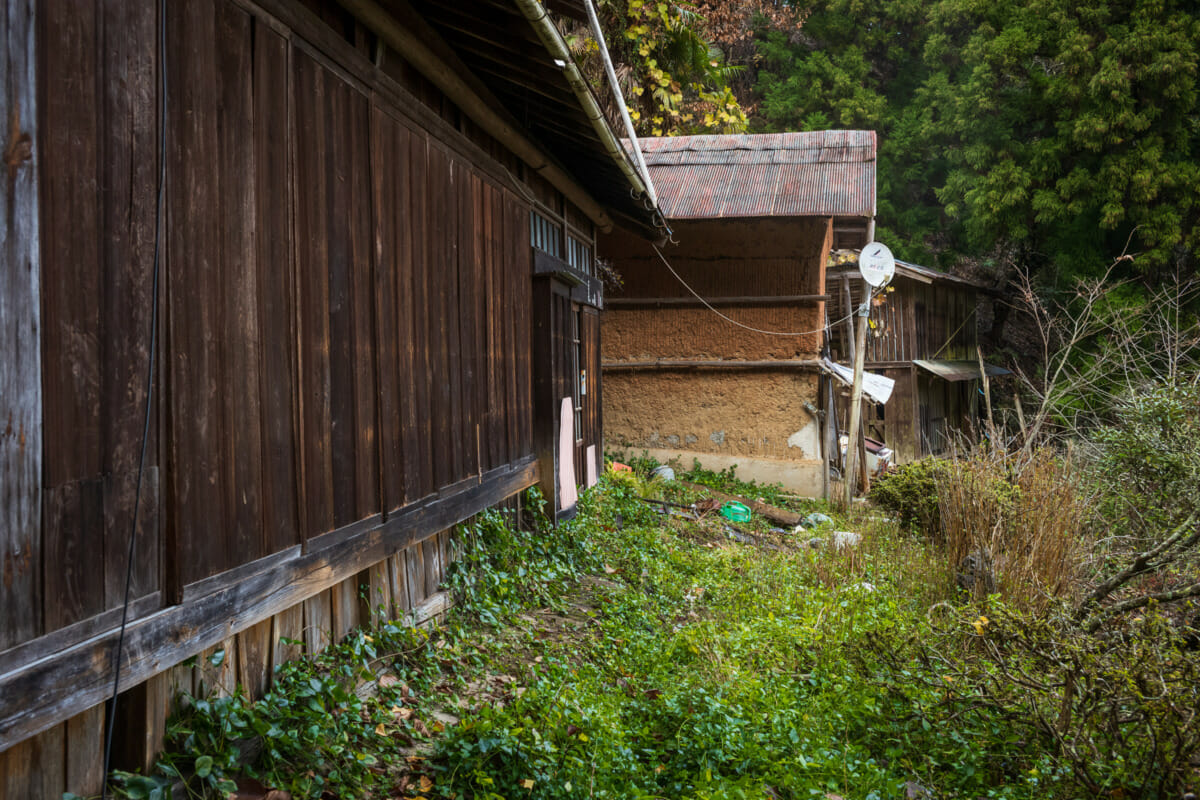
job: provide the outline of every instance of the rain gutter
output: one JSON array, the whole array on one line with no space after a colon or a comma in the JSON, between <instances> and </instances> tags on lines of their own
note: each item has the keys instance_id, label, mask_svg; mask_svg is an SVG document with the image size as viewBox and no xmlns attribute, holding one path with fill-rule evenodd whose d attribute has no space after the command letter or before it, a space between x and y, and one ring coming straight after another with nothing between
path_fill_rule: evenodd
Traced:
<instances>
[{"instance_id":1,"label":"rain gutter","mask_svg":"<svg viewBox=\"0 0 1200 800\"><path fill-rule=\"evenodd\" d=\"M636 194L646 196L653 204L652 208L657 209L657 199L652 190L630 163L627 155L599 107L587 81L578 68L563 38L539 0L513 0L534 28L542 42L553 58L562 62L562 70L606 151L631 183ZM590 17L595 15L587 3ZM619 105L625 109L623 98ZM606 52L602 44L601 51Z\"/></svg>"},{"instance_id":2,"label":"rain gutter","mask_svg":"<svg viewBox=\"0 0 1200 800\"><path fill-rule=\"evenodd\" d=\"M645 185L647 194L654 207L659 207L656 191L651 178L622 92L619 84L594 5L592 0L583 0L593 33L596 38L611 88L616 99L628 138L632 145L639 169Z\"/></svg>"}]
</instances>

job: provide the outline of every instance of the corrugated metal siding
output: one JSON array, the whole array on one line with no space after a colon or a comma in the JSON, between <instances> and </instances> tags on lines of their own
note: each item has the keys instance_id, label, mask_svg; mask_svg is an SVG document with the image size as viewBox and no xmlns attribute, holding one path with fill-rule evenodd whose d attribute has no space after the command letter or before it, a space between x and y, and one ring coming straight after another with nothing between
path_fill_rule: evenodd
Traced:
<instances>
[{"instance_id":1,"label":"corrugated metal siding","mask_svg":"<svg viewBox=\"0 0 1200 800\"><path fill-rule=\"evenodd\" d=\"M641 139L640 144L659 196L661 209L668 219L701 219L734 217L805 216L872 216L875 208L876 138L873 131L827 131L777 134L671 137Z\"/></svg>"}]
</instances>

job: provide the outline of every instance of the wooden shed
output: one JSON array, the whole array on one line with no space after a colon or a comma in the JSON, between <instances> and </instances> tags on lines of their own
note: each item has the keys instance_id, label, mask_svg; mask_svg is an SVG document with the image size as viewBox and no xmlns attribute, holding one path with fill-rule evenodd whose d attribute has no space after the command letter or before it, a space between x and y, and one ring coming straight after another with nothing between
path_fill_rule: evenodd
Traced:
<instances>
[{"instance_id":1,"label":"wooden shed","mask_svg":"<svg viewBox=\"0 0 1200 800\"><path fill-rule=\"evenodd\" d=\"M17 798L99 793L105 709L125 610L116 767L143 767L159 743L174 689L191 687L190 655L225 650L223 681L261 691L276 663L336 640L376 610L402 615L435 593L450 553L449 528L541 481L556 516L570 512L572 492L600 465L599 283L592 267L596 233L617 223L641 235L657 235L643 184L571 63L565 43L537 0L225 0L5 1L0 29L6 164L0 302L0 796ZM579 0L554 0L554 9L586 19Z\"/></svg>"},{"instance_id":2,"label":"wooden shed","mask_svg":"<svg viewBox=\"0 0 1200 800\"><path fill-rule=\"evenodd\" d=\"M823 490L818 360L824 343L826 263L832 248L860 247L867 242L875 207L876 134L868 131L829 131L762 135L696 136L640 140L662 210L673 231L673 243L660 248L618 231L600 238L600 253L620 274L624 285L606 300L603 347L605 440L608 447L652 455L662 461L678 458L689 468L694 459L713 470L735 466L740 477L781 483L792 490L818 496Z\"/></svg>"},{"instance_id":3,"label":"wooden shed","mask_svg":"<svg viewBox=\"0 0 1200 800\"><path fill-rule=\"evenodd\" d=\"M993 292L977 282L914 264L896 261L896 273L888 289L880 295L870 311L864 369L895 380L893 392L886 405L865 404L862 423L867 436L886 443L895 455L895 463L907 463L927 455L943 453L960 436L976 436L981 403L978 334L978 308ZM830 299L830 319L844 321L830 328L830 353L833 360L852 365L854 339L848 314L861 304L865 285L857 266L857 252L845 251L834 254L826 272L826 289ZM848 429L846 392L839 392L836 404L839 429ZM1007 374L1008 369L984 364L988 376Z\"/></svg>"}]
</instances>

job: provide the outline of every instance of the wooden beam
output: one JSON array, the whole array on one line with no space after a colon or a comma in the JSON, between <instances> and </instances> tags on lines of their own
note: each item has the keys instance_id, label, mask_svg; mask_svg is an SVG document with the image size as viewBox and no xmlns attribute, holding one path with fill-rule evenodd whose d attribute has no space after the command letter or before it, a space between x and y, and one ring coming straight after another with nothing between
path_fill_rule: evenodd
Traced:
<instances>
[{"instance_id":1,"label":"wooden beam","mask_svg":"<svg viewBox=\"0 0 1200 800\"><path fill-rule=\"evenodd\" d=\"M362 529L336 546L305 553L293 549L257 561L254 574L238 573L238 579L221 586L210 584L211 591L131 623L126 630L121 685L132 686L347 579L405 547L452 526L534 484L538 477L536 460L530 457L484 474L476 484L401 509L370 529ZM106 699L112 685L111 654L119 632L113 628L70 648L0 675L0 752Z\"/></svg>"},{"instance_id":2,"label":"wooden beam","mask_svg":"<svg viewBox=\"0 0 1200 800\"><path fill-rule=\"evenodd\" d=\"M0 41L6 52L0 63L0 118L4 123L3 147L5 186L0 192L0 372L0 606L0 648L26 641L41 633L41 532L42 430L39 216L38 209L34 0L9 0L0 14Z\"/></svg>"},{"instance_id":3,"label":"wooden beam","mask_svg":"<svg viewBox=\"0 0 1200 800\"><path fill-rule=\"evenodd\" d=\"M707 298L703 301L693 297L607 298L606 305L613 308L669 307L704 307L705 303L713 307L744 306L773 306L795 304L819 303L829 300L828 294L810 294L804 295L759 296L739 296Z\"/></svg>"},{"instance_id":4,"label":"wooden beam","mask_svg":"<svg viewBox=\"0 0 1200 800\"><path fill-rule=\"evenodd\" d=\"M769 360L747 361L717 360L676 360L661 359L650 361L611 361L602 363L602 369L607 372L679 369L760 370L780 369L785 370L817 370L821 362L817 360Z\"/></svg>"}]
</instances>

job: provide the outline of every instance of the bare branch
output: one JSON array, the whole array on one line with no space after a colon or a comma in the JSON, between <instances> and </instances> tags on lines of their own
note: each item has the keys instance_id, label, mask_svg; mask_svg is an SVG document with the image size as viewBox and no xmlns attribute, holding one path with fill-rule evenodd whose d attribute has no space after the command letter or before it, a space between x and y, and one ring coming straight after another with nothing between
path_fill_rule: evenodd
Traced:
<instances>
[{"instance_id":1,"label":"bare branch","mask_svg":"<svg viewBox=\"0 0 1200 800\"><path fill-rule=\"evenodd\" d=\"M1095 632L1103 623L1107 619L1113 616L1142 608L1154 603L1163 603L1172 602L1192 597L1200 596L1200 582L1174 590L1145 595L1117 603L1102 610L1085 623L1084 628L1089 633Z\"/></svg>"},{"instance_id":2,"label":"bare branch","mask_svg":"<svg viewBox=\"0 0 1200 800\"><path fill-rule=\"evenodd\" d=\"M1185 538L1188 528L1196 523L1197 515L1193 513L1167 537L1152 548L1135 556L1127 567L1096 586L1078 607L1075 616L1077 621L1083 620L1091 607L1099 603L1113 592L1136 577L1158 569L1200 541L1200 525Z\"/></svg>"}]
</instances>

